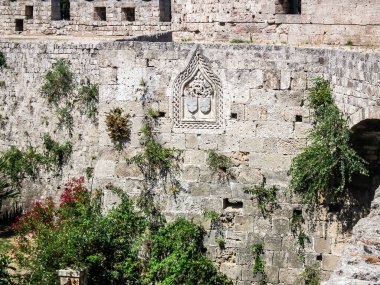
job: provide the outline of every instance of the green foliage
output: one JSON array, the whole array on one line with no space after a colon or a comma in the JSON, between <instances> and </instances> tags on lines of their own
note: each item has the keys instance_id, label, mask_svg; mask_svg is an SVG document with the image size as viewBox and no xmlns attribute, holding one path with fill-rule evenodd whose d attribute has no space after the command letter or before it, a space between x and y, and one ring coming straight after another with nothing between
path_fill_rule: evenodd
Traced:
<instances>
[{"instance_id":1,"label":"green foliage","mask_svg":"<svg viewBox=\"0 0 380 285\"><path fill-rule=\"evenodd\" d=\"M217 272L211 261L202 254L204 230L201 227L191 223L182 218L178 218L177 220L152 235L152 247L149 262L147 276L145 284L177 285L206 284L232 284L230 280L225 276Z\"/></svg>"},{"instance_id":2,"label":"green foliage","mask_svg":"<svg viewBox=\"0 0 380 285\"><path fill-rule=\"evenodd\" d=\"M221 238L218 238L216 241L216 242L221 250L224 250L225 248L225 240Z\"/></svg>"},{"instance_id":3,"label":"green foliage","mask_svg":"<svg viewBox=\"0 0 380 285\"><path fill-rule=\"evenodd\" d=\"M253 195L253 197L257 199L259 209L264 217L267 217L268 213L272 211L272 206L276 206L277 196L277 191L278 191L277 187L273 186L269 188L266 187L266 179L264 176L262 182L260 185L256 185L249 187L245 187L243 188L244 192L245 193Z\"/></svg>"},{"instance_id":4,"label":"green foliage","mask_svg":"<svg viewBox=\"0 0 380 285\"><path fill-rule=\"evenodd\" d=\"M98 112L99 92L99 88L98 84L93 84L89 83L86 85L82 86L79 92L78 96L78 100L84 105L85 109L84 111L88 118L93 120L95 119Z\"/></svg>"},{"instance_id":5,"label":"green foliage","mask_svg":"<svg viewBox=\"0 0 380 285\"><path fill-rule=\"evenodd\" d=\"M128 113L123 114L123 109L119 108L115 108L106 113L106 121L105 119L108 134L117 150L121 150L125 142L130 139L130 122L129 117L130 117Z\"/></svg>"},{"instance_id":6,"label":"green foliage","mask_svg":"<svg viewBox=\"0 0 380 285\"><path fill-rule=\"evenodd\" d=\"M84 185L84 178L79 178L67 183L59 205L53 204L51 198L42 203L38 202L30 212L20 218L14 227L18 234L19 250L17 254L17 260L22 269L26 273L23 284L34 285L51 285L58 284L56 270L64 268L87 268L89 272L89 284L97 285L108 284L112 285L127 284L143 285L154 284L231 284L227 277L217 272L213 264L203 253L203 241L204 229L181 218L168 225L153 229L146 218L135 210L132 203L126 194L120 189L109 186L108 189L120 197L120 204L105 215L101 215L101 206L102 190L90 191ZM32 233L34 239L29 239Z\"/></svg>"},{"instance_id":7,"label":"green foliage","mask_svg":"<svg viewBox=\"0 0 380 285\"><path fill-rule=\"evenodd\" d=\"M304 224L304 219L302 215L302 211L293 211L293 213L292 217L290 221L290 228L293 235L296 239L296 243L299 247L298 252L300 258L302 262L304 262L305 256L305 247L307 242L310 242L310 238L306 234L304 230L302 225Z\"/></svg>"},{"instance_id":8,"label":"green foliage","mask_svg":"<svg viewBox=\"0 0 380 285\"><path fill-rule=\"evenodd\" d=\"M266 284L266 281L265 264L263 259L264 251L264 244L262 243L256 243L251 248L253 256L253 261L254 261L252 270L254 275L260 274L261 276L260 284Z\"/></svg>"},{"instance_id":9,"label":"green foliage","mask_svg":"<svg viewBox=\"0 0 380 285\"><path fill-rule=\"evenodd\" d=\"M152 122L147 119L141 130L142 135L141 144L144 148L141 153L126 161L130 164L136 164L144 175L145 181L149 184L148 187L154 187L159 179L163 179L165 180L169 177L171 183L177 184L174 180L174 176L179 170L179 161L181 153L178 149L172 148L166 148L161 143L157 141L153 132Z\"/></svg>"},{"instance_id":10,"label":"green foliage","mask_svg":"<svg viewBox=\"0 0 380 285\"><path fill-rule=\"evenodd\" d=\"M234 39L230 40L230 43L235 44L240 44L249 43L251 42L241 39Z\"/></svg>"},{"instance_id":11,"label":"green foliage","mask_svg":"<svg viewBox=\"0 0 380 285\"><path fill-rule=\"evenodd\" d=\"M209 211L205 213L204 216L208 219L212 221L214 221L218 219L219 219L219 214L217 212L213 211Z\"/></svg>"},{"instance_id":12,"label":"green foliage","mask_svg":"<svg viewBox=\"0 0 380 285\"><path fill-rule=\"evenodd\" d=\"M60 128L64 127L69 131L70 137L72 134L74 122L74 121L73 117L71 113L72 112L72 108L68 103L66 106L60 107L57 108L56 113L58 120L58 127Z\"/></svg>"},{"instance_id":13,"label":"green foliage","mask_svg":"<svg viewBox=\"0 0 380 285\"><path fill-rule=\"evenodd\" d=\"M349 40L344 44L347 46L353 46L353 42L350 40Z\"/></svg>"},{"instance_id":14,"label":"green foliage","mask_svg":"<svg viewBox=\"0 0 380 285\"><path fill-rule=\"evenodd\" d=\"M149 116L154 119L157 119L159 115L159 112L158 111L151 108L149 108L147 112L148 116Z\"/></svg>"},{"instance_id":15,"label":"green foliage","mask_svg":"<svg viewBox=\"0 0 380 285\"><path fill-rule=\"evenodd\" d=\"M302 281L303 281L305 285L319 285L321 281L319 276L320 274L320 270L317 264L313 266L306 266L304 270L300 275L301 282Z\"/></svg>"},{"instance_id":16,"label":"green foliage","mask_svg":"<svg viewBox=\"0 0 380 285\"><path fill-rule=\"evenodd\" d=\"M368 175L368 171L366 167L366 162L361 158L351 146L350 141L350 136L351 132L348 126L347 120L333 102L328 81L319 78L314 81L314 85L310 92L310 105L315 111L315 124L314 128L309 135L310 144L306 147L304 151L293 159L290 171L292 178L290 184L290 189L300 194L304 203L315 204L320 197L334 201L346 190L346 186L351 180L353 173L359 173L364 175Z\"/></svg>"},{"instance_id":17,"label":"green foliage","mask_svg":"<svg viewBox=\"0 0 380 285\"><path fill-rule=\"evenodd\" d=\"M94 167L87 167L85 170L86 177L89 181L93 176L94 170Z\"/></svg>"},{"instance_id":18,"label":"green foliage","mask_svg":"<svg viewBox=\"0 0 380 285\"><path fill-rule=\"evenodd\" d=\"M0 201L3 199L13 197L18 194L19 189L20 190L22 181L28 177L35 179L39 172L40 168L45 162L44 156L40 154L32 147L28 147L26 151L22 151L14 146L11 146L8 150L3 152L0 157Z\"/></svg>"},{"instance_id":19,"label":"green foliage","mask_svg":"<svg viewBox=\"0 0 380 285\"><path fill-rule=\"evenodd\" d=\"M61 170L63 166L67 163L71 155L72 151L72 144L69 142L65 142L64 144L60 144L52 139L50 135L46 133L43 137L43 144L45 148L45 153L46 161L49 166L54 166L60 170Z\"/></svg>"},{"instance_id":20,"label":"green foliage","mask_svg":"<svg viewBox=\"0 0 380 285\"><path fill-rule=\"evenodd\" d=\"M14 276L11 275L9 271L11 270L15 270L15 268L10 265L11 261L11 258L8 257L3 255L0 255L0 284L3 285L16 285L16 283L14 281Z\"/></svg>"},{"instance_id":21,"label":"green foliage","mask_svg":"<svg viewBox=\"0 0 380 285\"><path fill-rule=\"evenodd\" d=\"M219 172L226 173L231 166L232 166L232 162L230 158L222 154L218 154L215 149L212 149L208 151L207 163L210 168L215 172Z\"/></svg>"},{"instance_id":22,"label":"green foliage","mask_svg":"<svg viewBox=\"0 0 380 285\"><path fill-rule=\"evenodd\" d=\"M332 96L332 91L330 87L330 82L320 77L316 77L318 78L313 79L313 85L309 90L308 102L308 107L315 110L318 114L319 109L322 108L332 105L334 105L334 102Z\"/></svg>"},{"instance_id":23,"label":"green foliage","mask_svg":"<svg viewBox=\"0 0 380 285\"><path fill-rule=\"evenodd\" d=\"M41 94L47 99L49 103L53 103L57 106L61 99L65 98L72 93L74 85L73 78L74 78L73 74L70 70L70 61L63 59L58 59L52 66L52 70L48 71L45 77L44 84L41 89Z\"/></svg>"},{"instance_id":24,"label":"green foliage","mask_svg":"<svg viewBox=\"0 0 380 285\"><path fill-rule=\"evenodd\" d=\"M5 67L6 67L6 59L4 53L0 51L0 70Z\"/></svg>"}]
</instances>

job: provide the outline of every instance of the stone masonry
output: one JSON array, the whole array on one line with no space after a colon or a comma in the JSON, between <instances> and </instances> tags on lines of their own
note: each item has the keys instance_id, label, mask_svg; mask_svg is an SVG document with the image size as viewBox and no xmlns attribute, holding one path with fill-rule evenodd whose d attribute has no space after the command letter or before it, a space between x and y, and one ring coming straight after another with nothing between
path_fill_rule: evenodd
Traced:
<instances>
[{"instance_id":1,"label":"stone masonry","mask_svg":"<svg viewBox=\"0 0 380 285\"><path fill-rule=\"evenodd\" d=\"M122 37L171 31L177 41L203 41L223 42L235 40L257 43L326 44L339 45L350 44L371 46L380 44L380 18L378 14L380 4L378 0L363 1L357 0L274 0L270 1L264 0L234 1L220 0L216 1L172 0L153 0L149 1L127 0L114 1L56 0L43 1L31 0L0 0L0 32L5 34L44 35L54 34L59 35L84 36L115 36ZM66 13L62 13L62 7L67 7L67 3L71 3Z\"/></svg>"},{"instance_id":2,"label":"stone masonry","mask_svg":"<svg viewBox=\"0 0 380 285\"><path fill-rule=\"evenodd\" d=\"M305 103L308 88L313 77L322 76L331 80L336 102L351 119L353 125L368 118L380 118L378 95L380 91L380 52L357 49L307 48L273 45L188 44L100 40L59 39L53 38L35 41L1 38L0 50L6 56L7 67L0 71L0 79L1 149L14 145L21 147L40 146L43 134L48 133L61 142L69 140L73 143L73 153L69 165L65 167L61 176L53 178L44 172L39 180L26 182L21 202L27 207L34 199L42 199L49 195L56 197L62 192L60 185L70 177L83 175L87 166L94 166L94 186L104 186L111 182L125 190L134 199L140 194L142 175L135 166L128 166L125 159L141 151L140 132L146 111L143 102L147 97L151 107L161 112L155 131L160 142L182 150L181 172L178 176L182 189L176 196L157 188L156 201L169 221L181 215L205 226L208 233L205 240L208 255L214 260L219 269L240 285L256 284L258 278L252 274L253 257L250 249L253 244L260 242L265 244L265 266L271 284L296 284L304 267L288 223L294 211L301 211L306 221L304 227L311 240L305 247L305 261L307 265L320 264L323 279L327 279L338 263L343 248L350 237L350 232L343 232L335 211L323 211L313 218L308 216L296 197L288 195L286 190L289 181L288 172L292 158L306 146L307 131L311 128L308 110ZM98 122L93 123L82 114L79 105L73 111L75 125L72 137L63 129L57 129L57 118L40 93L44 75L57 58L65 58L71 61L71 69L75 74L77 88L88 80L99 85L100 96ZM121 107L131 115L131 138L121 153L115 150L108 136L104 120L105 113L114 107ZM243 191L243 187L260 183L264 175L268 185L276 185L280 190L278 194L278 206L271 217L264 218L257 205L257 201ZM233 162L232 177L224 177L212 172L206 162L207 152L210 148L231 157ZM221 233L211 227L204 214L210 211L218 212L222 226ZM104 198L107 206L111 206L117 200L107 191ZM216 242L221 236L225 241L225 249L220 249Z\"/></svg>"}]
</instances>

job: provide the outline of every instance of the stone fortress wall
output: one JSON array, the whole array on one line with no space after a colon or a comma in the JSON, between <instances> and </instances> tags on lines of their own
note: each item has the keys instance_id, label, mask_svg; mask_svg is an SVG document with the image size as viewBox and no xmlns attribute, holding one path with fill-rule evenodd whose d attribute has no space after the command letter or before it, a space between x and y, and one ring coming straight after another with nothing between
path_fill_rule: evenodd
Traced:
<instances>
[{"instance_id":1,"label":"stone fortress wall","mask_svg":"<svg viewBox=\"0 0 380 285\"><path fill-rule=\"evenodd\" d=\"M352 0L272 0L228 1L158 0L144 1L138 0L102 1L70 0L69 16L60 12L60 3L65 3L65 0L38 1L34 0L0 0L0 32L7 34L38 35L36 34L123 36L148 34L168 31L172 31L176 40L181 41L229 41L238 39L256 43L328 44L341 45L351 42L356 45L380 45L380 21L378 15L380 4L379 0L364 1Z\"/></svg>"},{"instance_id":2,"label":"stone fortress wall","mask_svg":"<svg viewBox=\"0 0 380 285\"><path fill-rule=\"evenodd\" d=\"M23 203L50 195L57 196L62 190L59 186L70 177L84 174L85 167L94 166L94 186L103 186L111 182L128 192L131 197L139 196L142 177L137 167L127 165L124 156L130 157L140 151L140 131L146 111L143 105L143 97L152 100L151 107L160 111L156 132L160 143L183 150L182 172L178 177L183 189L176 197L158 188L157 203L168 219L183 216L203 224L209 230L205 240L207 251L220 269L234 280L234 284L247 285L258 279L252 275L252 256L250 248L254 243L265 242L265 262L271 284L294 284L303 268L290 228L289 221L295 211L303 210L298 200L285 194L289 178L287 174L292 158L306 146L306 134L311 127L308 110L304 102L312 77L321 76L331 80L336 102L352 119L352 125L369 118L380 118L378 95L380 91L380 53L375 51L309 48L269 45L253 45L191 44L92 40L88 42L72 40L27 41L1 39L0 50L5 54L8 66L0 71L0 113L3 119L1 134L1 148L5 149L13 144L21 147L41 145L41 137L47 132L60 141L71 140L74 145L72 158L60 177L50 178L42 174L40 180L27 182ZM39 92L46 72L57 58L69 59L78 84L87 80L99 84L100 98L98 123L93 123L80 113L80 106L73 111L75 126L72 138L63 130L57 130L56 116ZM310 241L306 247L305 264L320 263L323 279L329 278L351 233L342 233L342 222L333 208L319 214L314 220L315 228L311 227L312 222L303 209ZM121 154L115 151L106 131L105 114L114 107L121 107L132 116L131 139ZM255 200L243 191L243 187L260 183L265 175L268 185L279 186L278 202L280 206L269 219L262 216ZM211 172L206 160L209 148L233 158L233 178L224 181ZM217 211L222 222L226 249L220 250L216 242L216 232L204 218L206 211ZM207 100L198 99L198 109L191 110L187 99L182 97L185 88L192 90L200 84ZM107 192L104 200L109 206L116 200Z\"/></svg>"}]
</instances>

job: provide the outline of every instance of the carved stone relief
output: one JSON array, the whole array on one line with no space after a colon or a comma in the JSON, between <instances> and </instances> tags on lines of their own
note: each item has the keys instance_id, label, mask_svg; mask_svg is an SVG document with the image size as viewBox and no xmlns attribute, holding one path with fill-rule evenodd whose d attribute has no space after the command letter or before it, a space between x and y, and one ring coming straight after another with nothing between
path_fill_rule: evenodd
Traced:
<instances>
[{"instance_id":1,"label":"carved stone relief","mask_svg":"<svg viewBox=\"0 0 380 285\"><path fill-rule=\"evenodd\" d=\"M223 107L221 83L219 79L211 70L206 59L201 53L198 48L193 55L188 65L184 71L179 74L174 82L173 89L173 102L174 128L181 129L221 129L223 125Z\"/></svg>"}]
</instances>

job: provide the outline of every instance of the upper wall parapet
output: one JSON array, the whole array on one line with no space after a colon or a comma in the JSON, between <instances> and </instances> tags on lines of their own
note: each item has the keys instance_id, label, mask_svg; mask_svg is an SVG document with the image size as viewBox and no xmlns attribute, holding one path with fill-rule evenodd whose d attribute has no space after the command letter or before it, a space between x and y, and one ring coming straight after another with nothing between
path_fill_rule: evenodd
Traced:
<instances>
[{"instance_id":1,"label":"upper wall parapet","mask_svg":"<svg viewBox=\"0 0 380 285\"><path fill-rule=\"evenodd\" d=\"M132 36L149 34L168 31L173 31L175 40L182 41L203 41L208 42L237 40L241 41L261 43L329 44L380 45L380 18L378 14L380 10L380 1L376 0L365 1L353 0L270 0L238 0L234 1L220 0L205 1L183 0L115 0L110 1L96 0L0 0L0 31L4 34L19 34L34 35L39 34L113 36Z\"/></svg>"}]
</instances>

